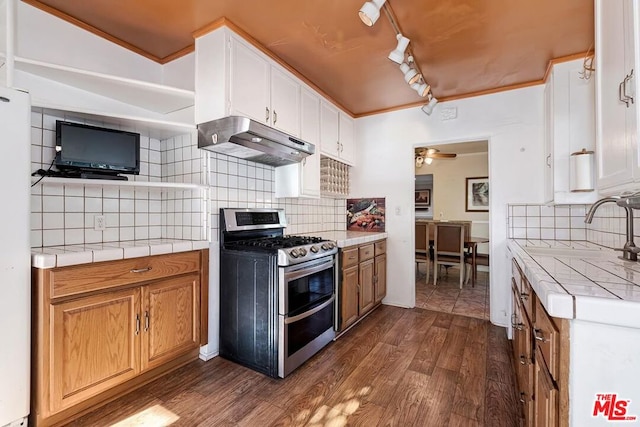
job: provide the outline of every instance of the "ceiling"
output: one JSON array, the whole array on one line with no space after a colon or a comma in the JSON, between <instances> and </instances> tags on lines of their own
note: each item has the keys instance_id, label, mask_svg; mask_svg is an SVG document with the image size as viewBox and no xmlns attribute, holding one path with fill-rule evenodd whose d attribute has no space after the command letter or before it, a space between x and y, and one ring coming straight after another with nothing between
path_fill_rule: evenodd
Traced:
<instances>
[{"instance_id":1,"label":"ceiling","mask_svg":"<svg viewBox=\"0 0 640 427\"><path fill-rule=\"evenodd\" d=\"M223 16L250 35L354 116L358 116L422 104L426 101L406 84L397 65L386 57L396 44L395 31L383 12L374 27L367 27L359 20L358 11L365 0L179 0L102 0L80 1L58 0L22 0L87 28L161 63L193 50L193 33ZM594 0L548 0L526 1L502 0L388 0L403 34L411 40L410 47L435 97L442 100L540 83L550 60L571 55L582 55L592 47L594 36Z\"/></svg>"}]
</instances>

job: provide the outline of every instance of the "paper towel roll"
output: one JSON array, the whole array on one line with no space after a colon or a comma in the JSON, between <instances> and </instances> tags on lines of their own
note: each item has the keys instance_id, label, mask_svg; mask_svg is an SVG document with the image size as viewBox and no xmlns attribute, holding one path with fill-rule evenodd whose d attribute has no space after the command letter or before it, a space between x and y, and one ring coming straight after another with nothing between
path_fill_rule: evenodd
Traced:
<instances>
[{"instance_id":1,"label":"paper towel roll","mask_svg":"<svg viewBox=\"0 0 640 427\"><path fill-rule=\"evenodd\" d=\"M572 153L570 157L570 192L587 192L594 191L594 177L593 168L594 152L584 149L579 152Z\"/></svg>"}]
</instances>

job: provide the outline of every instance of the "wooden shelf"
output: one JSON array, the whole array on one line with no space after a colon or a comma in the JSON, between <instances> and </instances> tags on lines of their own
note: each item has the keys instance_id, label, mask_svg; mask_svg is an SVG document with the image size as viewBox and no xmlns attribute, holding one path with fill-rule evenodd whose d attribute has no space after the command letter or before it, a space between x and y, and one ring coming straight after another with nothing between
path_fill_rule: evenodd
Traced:
<instances>
[{"instance_id":1,"label":"wooden shelf","mask_svg":"<svg viewBox=\"0 0 640 427\"><path fill-rule=\"evenodd\" d=\"M37 185L48 184L56 184L89 187L115 187L139 189L148 189L152 188L159 189L208 189L209 187L205 185L185 183L163 182L124 181L122 180L95 179L63 178L59 177L44 177ZM32 183L36 182L42 177L32 177Z\"/></svg>"},{"instance_id":2,"label":"wooden shelf","mask_svg":"<svg viewBox=\"0 0 640 427\"><path fill-rule=\"evenodd\" d=\"M166 114L189 107L194 106L195 92L188 90L152 83L59 65L26 58L15 57L15 69L110 98L154 112L162 114Z\"/></svg>"}]
</instances>

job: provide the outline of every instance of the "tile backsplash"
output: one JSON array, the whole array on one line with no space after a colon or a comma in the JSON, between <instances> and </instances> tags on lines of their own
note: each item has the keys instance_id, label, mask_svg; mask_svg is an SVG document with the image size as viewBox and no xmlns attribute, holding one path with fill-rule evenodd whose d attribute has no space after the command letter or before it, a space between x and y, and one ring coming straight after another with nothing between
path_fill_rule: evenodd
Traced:
<instances>
[{"instance_id":1,"label":"tile backsplash","mask_svg":"<svg viewBox=\"0 0 640 427\"><path fill-rule=\"evenodd\" d=\"M32 188L31 247L53 246L162 238L198 240L218 240L219 209L225 207L276 207L285 209L288 223L286 234L309 233L345 229L346 200L341 198L303 199L291 198L275 199L274 167L268 166L198 149L196 132L161 140L141 135L141 175L129 176L131 181L188 183L205 185L197 189L148 188L140 187L86 186L46 182L47 178ZM47 169L55 157L55 121L60 119L79 121L71 118L54 116L35 108L32 112L32 170ZM105 231L95 231L94 226L95 215L105 216L106 226ZM87 124L114 128L113 124L83 121Z\"/></svg>"},{"instance_id":2,"label":"tile backsplash","mask_svg":"<svg viewBox=\"0 0 640 427\"><path fill-rule=\"evenodd\" d=\"M624 209L613 204L602 205L596 212L591 224L586 224L584 220L590 205L552 205L514 204L508 206L508 234L509 238L587 241L612 248L621 248L626 241L626 214ZM635 238L640 241L640 218L636 218L634 222Z\"/></svg>"}]
</instances>

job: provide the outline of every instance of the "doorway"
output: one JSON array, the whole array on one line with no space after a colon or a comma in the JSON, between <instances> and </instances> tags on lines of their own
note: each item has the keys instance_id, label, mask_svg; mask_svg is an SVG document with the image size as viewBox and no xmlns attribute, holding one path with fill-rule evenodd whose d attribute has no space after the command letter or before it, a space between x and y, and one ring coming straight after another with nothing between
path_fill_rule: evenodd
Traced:
<instances>
[{"instance_id":1,"label":"doorway","mask_svg":"<svg viewBox=\"0 0 640 427\"><path fill-rule=\"evenodd\" d=\"M414 148L415 186L414 204L416 225L415 237L416 261L421 257L419 252L424 252L424 247L433 249L433 244L426 243L425 226L434 227L436 222L465 223L470 229L469 235L474 238L485 238L488 242L489 232L489 221L488 202L485 210L468 201L468 186L476 182L488 181L488 140L445 144L426 147L422 146ZM425 262L416 262L415 297L416 307L484 319L490 319L489 304L489 290L490 286L488 262L489 258L489 243L476 244L476 278L474 286L470 277L460 290L459 281L461 271L459 267L440 268L438 272L434 272L432 259ZM437 287L433 285L433 273L438 273ZM438 153L432 157L426 157L430 153ZM427 265L430 273L427 279Z\"/></svg>"}]
</instances>

